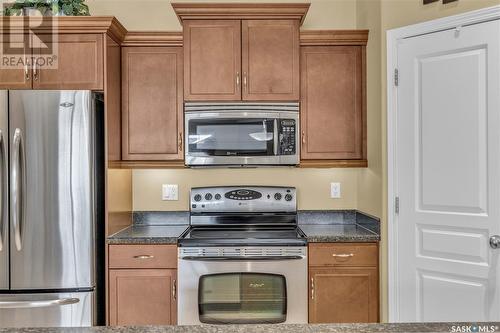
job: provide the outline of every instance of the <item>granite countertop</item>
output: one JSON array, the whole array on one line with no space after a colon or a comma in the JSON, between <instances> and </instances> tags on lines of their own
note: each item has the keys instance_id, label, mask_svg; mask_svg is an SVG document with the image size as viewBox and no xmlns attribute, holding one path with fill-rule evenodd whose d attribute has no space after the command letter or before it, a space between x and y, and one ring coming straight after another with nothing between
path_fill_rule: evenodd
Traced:
<instances>
[{"instance_id":1,"label":"granite countertop","mask_svg":"<svg viewBox=\"0 0 500 333\"><path fill-rule=\"evenodd\" d=\"M335 211L322 210L318 211L298 211L298 222L299 226L306 236L308 242L312 243L317 242L376 242L380 240L380 224L378 219L358 211L352 210L341 210ZM134 212L134 224L108 237L106 241L110 244L177 244L178 239L189 226L189 212Z\"/></svg>"},{"instance_id":2,"label":"granite countertop","mask_svg":"<svg viewBox=\"0 0 500 333\"><path fill-rule=\"evenodd\" d=\"M308 225L299 225L300 228L305 234L309 243L320 242L376 242L380 240L380 236L374 232L356 224L326 224L322 225L318 224L312 224Z\"/></svg>"},{"instance_id":3,"label":"granite countertop","mask_svg":"<svg viewBox=\"0 0 500 333\"><path fill-rule=\"evenodd\" d=\"M108 237L106 241L110 244L177 244L177 240L188 227L188 225L132 225Z\"/></svg>"},{"instance_id":4,"label":"granite countertop","mask_svg":"<svg viewBox=\"0 0 500 333\"><path fill-rule=\"evenodd\" d=\"M387 332L391 333L414 332L452 332L454 327L462 326L472 328L471 332L475 332L474 326L482 326L490 328L490 332L497 331L500 323L486 323L482 324L460 323L404 323L400 324L299 324L287 325L283 324L273 325L206 325L184 326L156 326L134 327L104 327L82 328L26 328L18 329L0 328L0 333L33 333L35 332L44 333L116 333L120 332L127 333L227 333L231 332L260 333L300 333L304 332L313 333L366 333Z\"/></svg>"}]
</instances>

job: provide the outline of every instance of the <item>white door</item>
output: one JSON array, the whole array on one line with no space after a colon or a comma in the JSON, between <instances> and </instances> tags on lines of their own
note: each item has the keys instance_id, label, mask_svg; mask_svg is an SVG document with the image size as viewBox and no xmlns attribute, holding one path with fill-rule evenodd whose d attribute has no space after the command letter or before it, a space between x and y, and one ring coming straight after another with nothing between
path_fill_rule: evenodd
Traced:
<instances>
[{"instance_id":1,"label":"white door","mask_svg":"<svg viewBox=\"0 0 500 333\"><path fill-rule=\"evenodd\" d=\"M397 230L397 294L399 321L500 321L499 290L500 286L499 251L490 247L490 236L500 235L500 107L499 64L500 20L483 23L405 39L398 44L399 85L397 89L398 104L397 109L396 184L400 207L395 222Z\"/></svg>"}]
</instances>

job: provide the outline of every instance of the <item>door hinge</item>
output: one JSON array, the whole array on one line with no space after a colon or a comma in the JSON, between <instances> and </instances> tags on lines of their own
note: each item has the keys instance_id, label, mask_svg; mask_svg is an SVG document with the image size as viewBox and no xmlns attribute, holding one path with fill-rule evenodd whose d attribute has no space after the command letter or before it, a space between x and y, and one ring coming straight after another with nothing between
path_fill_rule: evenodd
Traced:
<instances>
[{"instance_id":1,"label":"door hinge","mask_svg":"<svg viewBox=\"0 0 500 333\"><path fill-rule=\"evenodd\" d=\"M396 68L394 71L394 85L397 86L399 85L399 70Z\"/></svg>"},{"instance_id":2,"label":"door hinge","mask_svg":"<svg viewBox=\"0 0 500 333\"><path fill-rule=\"evenodd\" d=\"M399 198L397 195L395 198L395 213L398 214L399 214L399 207L400 205Z\"/></svg>"}]
</instances>

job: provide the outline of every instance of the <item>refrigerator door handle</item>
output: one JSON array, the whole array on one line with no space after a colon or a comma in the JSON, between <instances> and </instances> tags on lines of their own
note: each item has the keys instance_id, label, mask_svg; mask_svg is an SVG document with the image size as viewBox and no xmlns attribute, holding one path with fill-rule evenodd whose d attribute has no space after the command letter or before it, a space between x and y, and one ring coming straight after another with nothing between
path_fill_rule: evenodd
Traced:
<instances>
[{"instance_id":1,"label":"refrigerator door handle","mask_svg":"<svg viewBox=\"0 0 500 333\"><path fill-rule=\"evenodd\" d=\"M0 169L0 193L1 197L0 206L0 253L3 249L3 236L4 238L3 232L5 223L4 216L4 211L5 205L4 205L6 198L4 190L5 182L4 172L5 162L5 151L4 144L3 133L0 129L0 152L1 156Z\"/></svg>"},{"instance_id":2,"label":"refrigerator door handle","mask_svg":"<svg viewBox=\"0 0 500 333\"><path fill-rule=\"evenodd\" d=\"M0 309L23 308L35 308L55 306L61 306L75 304L81 301L77 298L64 298L60 299L47 300L33 301L0 301Z\"/></svg>"},{"instance_id":3,"label":"refrigerator door handle","mask_svg":"<svg viewBox=\"0 0 500 333\"><path fill-rule=\"evenodd\" d=\"M14 240L17 251L21 251L22 247L22 234L24 226L24 197L23 193L24 181L24 163L25 159L23 155L23 138L21 129L16 128L13 139L13 152L11 176L11 203L12 219L14 230Z\"/></svg>"}]
</instances>

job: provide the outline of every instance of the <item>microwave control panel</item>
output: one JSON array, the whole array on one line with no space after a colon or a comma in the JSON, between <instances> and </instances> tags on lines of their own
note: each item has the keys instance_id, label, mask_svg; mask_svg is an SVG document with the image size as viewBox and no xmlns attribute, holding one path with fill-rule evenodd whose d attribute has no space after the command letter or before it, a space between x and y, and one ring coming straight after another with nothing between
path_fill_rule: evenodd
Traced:
<instances>
[{"instance_id":1,"label":"microwave control panel","mask_svg":"<svg viewBox=\"0 0 500 333\"><path fill-rule=\"evenodd\" d=\"M280 119L280 155L296 155L296 121L291 119Z\"/></svg>"}]
</instances>

